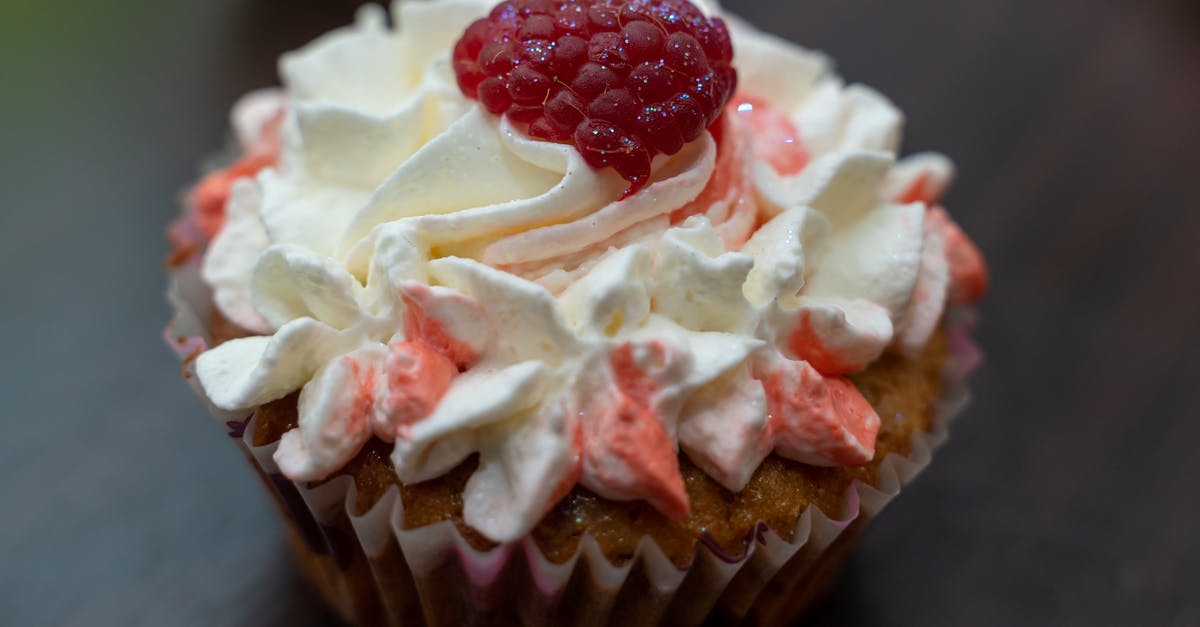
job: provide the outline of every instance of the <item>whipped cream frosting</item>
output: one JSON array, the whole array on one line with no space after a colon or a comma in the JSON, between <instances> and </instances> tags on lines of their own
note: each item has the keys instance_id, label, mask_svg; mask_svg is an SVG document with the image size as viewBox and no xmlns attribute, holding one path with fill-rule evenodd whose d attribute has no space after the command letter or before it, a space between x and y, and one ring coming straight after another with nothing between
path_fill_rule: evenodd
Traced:
<instances>
[{"instance_id":1,"label":"whipped cream frosting","mask_svg":"<svg viewBox=\"0 0 1200 627\"><path fill-rule=\"evenodd\" d=\"M615 172L592 170L572 146L534 140L460 95L448 54L464 27L491 8L487 0L433 0L396 3L391 27L378 7L364 8L353 26L331 33L281 60L282 89L253 93L234 109L236 134L263 167L225 176L224 221L204 257L203 274L224 317L259 335L229 341L199 355L194 369L211 402L224 409L248 409L299 390L299 426L281 439L275 459L289 479L314 482L336 473L372 436L394 444L392 460L400 480L410 484L438 477L477 453L480 464L464 490L464 519L498 543L519 539L576 483L612 500L643 499L673 518L691 511L678 463L679 450L727 489L739 491L770 452L817 465L863 464L872 458L880 418L844 375L860 372L889 348L916 354L934 332L948 299L969 300L983 291L982 259L944 211L932 208L953 174L948 161L934 154L896 160L902 117L886 99L866 87L843 84L824 57L732 21L740 90L716 129L672 156L659 156L647 187L622 200L625 183Z\"/></svg>"}]
</instances>

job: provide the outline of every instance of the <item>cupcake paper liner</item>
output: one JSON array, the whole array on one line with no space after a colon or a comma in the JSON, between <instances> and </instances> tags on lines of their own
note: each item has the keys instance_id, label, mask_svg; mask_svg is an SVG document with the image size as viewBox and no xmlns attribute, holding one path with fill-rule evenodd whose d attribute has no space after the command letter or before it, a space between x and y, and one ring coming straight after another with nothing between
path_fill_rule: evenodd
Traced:
<instances>
[{"instance_id":1,"label":"cupcake paper liner","mask_svg":"<svg viewBox=\"0 0 1200 627\"><path fill-rule=\"evenodd\" d=\"M354 480L346 475L314 487L286 480L272 458L278 443L254 447L255 416L209 408L250 460L283 515L287 537L307 578L344 620L354 625L622 625L697 625L714 620L722 624L785 625L821 593L866 524L930 463L933 451L946 440L948 424L968 402L964 374L978 362L978 352L964 334L956 331L932 430L913 436L908 456L889 455L879 467L877 485L854 482L846 492L840 514L832 518L813 505L801 515L788 540L761 522L743 555L729 555L706 537L698 545L691 565L681 570L646 536L631 560L619 566L609 562L593 538L585 535L574 555L561 565L550 562L530 539L484 551L473 548L450 521L406 530L404 506L395 486L365 514L357 514ZM173 270L169 298L175 311L165 337L185 361L184 376L200 396L206 399L192 371L192 359L211 343L206 322L211 314L211 293L200 278L197 259ZM971 316L958 313L947 318L955 326L970 325Z\"/></svg>"}]
</instances>

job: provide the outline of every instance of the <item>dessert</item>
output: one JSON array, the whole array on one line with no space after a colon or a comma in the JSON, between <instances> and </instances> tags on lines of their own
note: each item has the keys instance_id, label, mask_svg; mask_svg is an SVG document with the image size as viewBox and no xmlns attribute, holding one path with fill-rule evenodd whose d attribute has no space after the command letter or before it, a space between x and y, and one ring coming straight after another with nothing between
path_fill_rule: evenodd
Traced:
<instances>
[{"instance_id":1,"label":"dessert","mask_svg":"<svg viewBox=\"0 0 1200 627\"><path fill-rule=\"evenodd\" d=\"M198 183L173 234L179 315L168 337L188 359L188 375L239 439L284 506L302 561L332 604L356 623L562 622L588 607L612 623L634 610L651 622L697 622L713 611L764 621L787 619L861 523L922 466L944 427L945 371L962 371L962 351L951 357L952 322L987 289L983 257L937 202L953 173L946 158L927 154L896 160L902 117L883 97L862 86L845 86L823 59L727 17L714 4L671 0L435 0L396 3L391 27L378 8L280 61L284 88L253 93L234 107L234 126L244 156Z\"/></svg>"}]
</instances>

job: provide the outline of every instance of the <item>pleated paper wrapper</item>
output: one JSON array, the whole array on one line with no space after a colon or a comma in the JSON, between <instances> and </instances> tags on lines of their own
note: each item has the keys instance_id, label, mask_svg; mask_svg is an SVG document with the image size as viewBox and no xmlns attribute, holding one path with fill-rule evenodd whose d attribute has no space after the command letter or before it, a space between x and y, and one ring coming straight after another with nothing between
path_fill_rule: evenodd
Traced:
<instances>
[{"instance_id":1,"label":"pleated paper wrapper","mask_svg":"<svg viewBox=\"0 0 1200 627\"><path fill-rule=\"evenodd\" d=\"M841 516L831 518L814 505L803 512L791 533L782 536L761 522L744 555L728 555L714 543L699 542L691 565L681 570L652 540L644 538L633 558L618 566L609 562L594 539L585 535L574 555L563 564L550 563L530 539L484 551L473 548L450 522L406 530L404 508L395 486L365 514L357 514L354 480L344 475L314 488L285 479L272 457L277 445L253 446L256 416L226 412L207 404L245 454L283 515L286 534L302 571L331 607L349 624L366 626L553 625L620 627L711 624L786 625L822 594L865 525L930 463L932 452L946 440L948 424L967 402L964 376L979 359L962 330L951 333L951 354L932 431L914 436L907 458L892 454L881 463L876 486L855 482L846 492ZM169 297L175 314L165 333L167 341L185 361L183 376L207 403L191 368L193 358L209 346L208 324L212 311L211 293L199 275L198 260L194 258L172 270ZM951 324L968 325L963 312L955 312Z\"/></svg>"}]
</instances>

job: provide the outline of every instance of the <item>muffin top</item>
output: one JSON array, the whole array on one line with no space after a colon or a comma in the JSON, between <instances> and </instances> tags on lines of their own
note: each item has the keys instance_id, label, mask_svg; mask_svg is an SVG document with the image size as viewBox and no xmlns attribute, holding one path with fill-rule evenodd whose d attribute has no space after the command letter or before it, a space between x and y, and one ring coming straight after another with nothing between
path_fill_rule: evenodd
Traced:
<instances>
[{"instance_id":1,"label":"muffin top","mask_svg":"<svg viewBox=\"0 0 1200 627\"><path fill-rule=\"evenodd\" d=\"M987 277L977 250L937 203L953 172L945 157L925 153L896 162L902 117L888 101L867 87L844 85L823 57L723 17L716 5L675 0L412 0L392 6L392 26L378 7L363 8L355 25L329 34L280 60L283 88L250 93L233 110L233 124L244 154L238 162L205 178L190 194L188 220L175 234L205 247L202 270L221 315L253 335L207 349L194 363L198 379L214 406L249 409L300 390L298 427L282 437L275 458L284 475L301 482L336 474L373 436L391 444L395 472L408 485L439 477L476 453L480 463L465 486L463 518L497 543L520 539L576 483L613 500L644 500L670 517L687 518L691 508L679 467L679 451L726 489L740 491L770 452L811 465L858 465L872 460L881 420L846 375L860 372L888 350L919 354L949 307L981 297Z\"/></svg>"}]
</instances>

